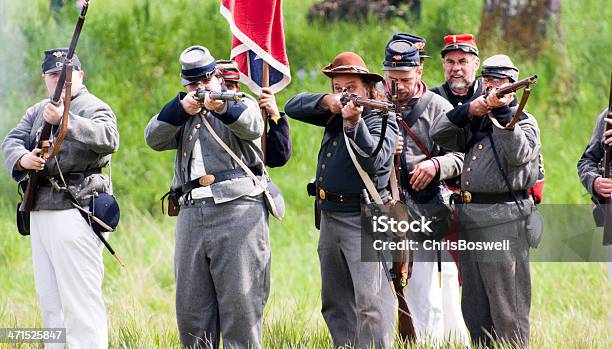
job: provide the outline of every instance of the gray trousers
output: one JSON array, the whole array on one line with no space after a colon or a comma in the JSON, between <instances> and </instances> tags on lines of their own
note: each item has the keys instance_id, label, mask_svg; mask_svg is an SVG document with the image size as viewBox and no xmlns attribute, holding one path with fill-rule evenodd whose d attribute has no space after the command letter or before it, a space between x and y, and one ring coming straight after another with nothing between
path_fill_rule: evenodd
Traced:
<instances>
[{"instance_id":1,"label":"gray trousers","mask_svg":"<svg viewBox=\"0 0 612 349\"><path fill-rule=\"evenodd\" d=\"M270 281L270 254L268 220L268 215L262 195L254 197L243 197L223 204L203 203L181 207L176 230L175 270L176 284L176 308L178 328L182 345L188 347L218 348L221 335L224 347L241 348L260 348L262 344L262 330L263 310L268 298Z\"/></svg>"},{"instance_id":2,"label":"gray trousers","mask_svg":"<svg viewBox=\"0 0 612 349\"><path fill-rule=\"evenodd\" d=\"M320 236L318 248L321 270L322 292L322 313L333 339L334 347L349 345L356 348L373 346L377 348L390 348L393 338L396 301L380 263L374 262L361 262L361 235L360 212L338 212L322 211Z\"/></svg>"},{"instance_id":3,"label":"gray trousers","mask_svg":"<svg viewBox=\"0 0 612 349\"><path fill-rule=\"evenodd\" d=\"M529 257L529 252L525 232L525 221L521 219L502 224L464 231L460 232L460 238L470 241L497 241L508 240L510 244L510 251L461 251L459 260L463 291L461 304L464 319L474 343L490 344L491 338L502 341L509 342L524 348L528 347L529 335L529 314L531 302L531 287Z\"/></svg>"}]
</instances>

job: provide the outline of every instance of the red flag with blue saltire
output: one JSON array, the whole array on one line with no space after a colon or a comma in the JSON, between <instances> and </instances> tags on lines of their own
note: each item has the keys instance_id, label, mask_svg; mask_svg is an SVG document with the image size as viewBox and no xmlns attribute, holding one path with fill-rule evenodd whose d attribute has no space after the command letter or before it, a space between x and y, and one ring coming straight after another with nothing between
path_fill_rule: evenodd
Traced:
<instances>
[{"instance_id":1,"label":"red flag with blue saltire","mask_svg":"<svg viewBox=\"0 0 612 349\"><path fill-rule=\"evenodd\" d=\"M222 0L220 8L221 13L229 23L233 38L230 58L236 62L240 71L240 81L256 94L260 95L263 81L263 60L269 64L269 86L274 93L278 92L289 84L291 79L289 65L285 48L281 0Z\"/></svg>"}]
</instances>

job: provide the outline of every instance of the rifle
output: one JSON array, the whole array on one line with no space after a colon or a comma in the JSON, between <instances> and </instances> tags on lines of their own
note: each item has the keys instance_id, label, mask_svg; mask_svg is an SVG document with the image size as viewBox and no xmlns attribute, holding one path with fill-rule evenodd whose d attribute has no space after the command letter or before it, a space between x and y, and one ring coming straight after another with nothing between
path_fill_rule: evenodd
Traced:
<instances>
[{"instance_id":1,"label":"rifle","mask_svg":"<svg viewBox=\"0 0 612 349\"><path fill-rule=\"evenodd\" d=\"M89 4L89 0L87 0L82 8L75 28L72 37L66 58L66 62L63 67L53 95L50 100L53 105L58 106L61 100L61 95L68 78L67 93L70 89L71 77L68 77L68 71L72 76L72 60L85 19ZM47 159L54 157L58 153L65 134L60 136L54 145L52 139L52 132L53 126L45 121L38 141L37 148L42 149L41 156ZM20 209L25 212L29 212L34 208L36 197L36 192L41 174L40 171L30 170L28 174L29 180L25 191L22 205ZM62 130L67 131L68 116L71 96L66 93L65 98ZM49 153L49 148L53 148L53 152Z\"/></svg>"},{"instance_id":2,"label":"rifle","mask_svg":"<svg viewBox=\"0 0 612 349\"><path fill-rule=\"evenodd\" d=\"M210 99L216 100L231 101L242 101L246 96L246 94L242 92L223 92L211 91L207 89L201 88L196 89L195 97L196 99L203 102L207 93Z\"/></svg>"},{"instance_id":3,"label":"rifle","mask_svg":"<svg viewBox=\"0 0 612 349\"><path fill-rule=\"evenodd\" d=\"M344 107L351 100L355 106L361 106L384 111L385 112L382 116L382 124L381 131L378 143L376 147L370 156L375 158L382 148L386 135L386 131L388 123L389 112L395 112L395 106L391 103L380 101L359 96L355 94L349 94L346 88L344 88L341 96L340 101Z\"/></svg>"},{"instance_id":4,"label":"rifle","mask_svg":"<svg viewBox=\"0 0 612 349\"><path fill-rule=\"evenodd\" d=\"M604 224L603 245L612 245L612 207L611 196L605 198L604 211ZM611 173L610 168L612 165L612 146L608 145L604 145L604 156L603 163L604 171L603 178L610 178ZM609 101L609 105L607 114L607 118L612 118L612 73L611 75L611 80ZM612 125L606 122L605 132L612 129Z\"/></svg>"},{"instance_id":5,"label":"rifle","mask_svg":"<svg viewBox=\"0 0 612 349\"><path fill-rule=\"evenodd\" d=\"M351 100L355 106L361 106L381 110L386 112L395 110L395 106L391 103L386 102L384 101L380 101L359 96L355 94L349 94L347 90L348 89L344 89L341 96L340 101L344 106Z\"/></svg>"},{"instance_id":6,"label":"rifle","mask_svg":"<svg viewBox=\"0 0 612 349\"><path fill-rule=\"evenodd\" d=\"M521 89L525 88L525 91L522 96L518 107L510 122L505 126L501 126L498 121L494 118L490 116L491 121L499 128L504 128L509 129L513 127L519 120L531 92L531 85L537 83L537 75L533 75L526 78L506 86L497 89L496 94L496 98L501 98L506 95L517 91ZM486 91L484 95L485 99L488 95L489 91Z\"/></svg>"},{"instance_id":7,"label":"rifle","mask_svg":"<svg viewBox=\"0 0 612 349\"><path fill-rule=\"evenodd\" d=\"M496 93L496 97L500 98L510 93L515 92L523 88L528 88L532 84L537 83L537 75L533 75L521 80L506 86L499 88Z\"/></svg>"},{"instance_id":8,"label":"rifle","mask_svg":"<svg viewBox=\"0 0 612 349\"><path fill-rule=\"evenodd\" d=\"M401 339L404 343L416 341L416 333L409 308L404 293L404 289L412 271L412 266L411 261L406 269L407 251L401 251L401 261L393 261L392 265L391 274L392 282L398 302L398 333ZM390 179L396 181L395 185L391 184L393 199L405 202L404 194L401 188L399 180L401 171L401 162L400 160L401 154L394 154L394 176ZM393 79L391 86L391 99L395 110L397 110L396 118L399 122L401 119L397 84L397 80Z\"/></svg>"}]
</instances>

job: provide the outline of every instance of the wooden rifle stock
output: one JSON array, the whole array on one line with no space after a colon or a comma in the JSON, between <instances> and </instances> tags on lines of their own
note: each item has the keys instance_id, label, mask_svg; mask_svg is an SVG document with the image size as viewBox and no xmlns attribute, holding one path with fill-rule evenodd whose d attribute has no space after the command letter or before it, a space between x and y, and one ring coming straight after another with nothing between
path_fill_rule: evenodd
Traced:
<instances>
[{"instance_id":1,"label":"wooden rifle stock","mask_svg":"<svg viewBox=\"0 0 612 349\"><path fill-rule=\"evenodd\" d=\"M359 96L355 94L349 94L345 89L342 93L340 100L343 105L346 105L349 101L353 101L356 106L362 106L385 111L394 111L394 104L383 101L380 101Z\"/></svg>"},{"instance_id":2,"label":"wooden rifle stock","mask_svg":"<svg viewBox=\"0 0 612 349\"><path fill-rule=\"evenodd\" d=\"M57 107L61 100L61 96L67 77L68 69L71 68L71 63L85 19L89 4L89 0L87 0L82 8L74 31L71 40L66 59L66 64L64 64L53 95L50 101ZM36 192L39 182L40 172L31 169L28 174L29 177L21 208L22 211L29 212L34 208L36 197ZM45 121L38 141L37 148L42 149L41 156L49 159L49 150L52 145L50 140L53 126ZM56 143L54 147L58 149L55 152L59 151L60 144ZM70 99L71 95L66 95L65 98Z\"/></svg>"},{"instance_id":3,"label":"wooden rifle stock","mask_svg":"<svg viewBox=\"0 0 612 349\"><path fill-rule=\"evenodd\" d=\"M497 98L501 98L507 94L518 91L520 89L528 87L529 85L537 83L537 75L533 75L524 79L503 87L499 88L496 93Z\"/></svg>"},{"instance_id":4,"label":"wooden rifle stock","mask_svg":"<svg viewBox=\"0 0 612 349\"><path fill-rule=\"evenodd\" d=\"M399 336L404 343L416 341L416 333L410 312L404 292L408 275L406 266L407 252L402 250L401 260L392 262L392 281L398 302L398 332ZM401 188L400 178L401 170L401 154L394 154L393 169L395 176L397 190L397 194L393 193L393 184L392 189L393 199L405 202L404 194ZM397 111L396 117L397 121L401 120L401 116L398 93L397 80L393 79L391 85L391 97L394 109Z\"/></svg>"},{"instance_id":5,"label":"wooden rifle stock","mask_svg":"<svg viewBox=\"0 0 612 349\"><path fill-rule=\"evenodd\" d=\"M612 205L610 196L605 198L604 213L604 224L603 245L612 245ZM604 144L604 156L603 167L604 171L603 176L605 178L610 178L611 173L610 168L612 165L612 146ZM612 118L612 73L611 75L610 93L609 100L609 105L607 114L606 118ZM612 129L612 125L605 123L606 127L605 128L606 131Z\"/></svg>"}]
</instances>

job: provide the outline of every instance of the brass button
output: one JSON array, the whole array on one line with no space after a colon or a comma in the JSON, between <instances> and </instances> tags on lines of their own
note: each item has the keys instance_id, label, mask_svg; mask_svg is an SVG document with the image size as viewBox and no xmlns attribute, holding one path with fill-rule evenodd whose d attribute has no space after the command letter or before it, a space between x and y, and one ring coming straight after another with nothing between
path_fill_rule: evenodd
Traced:
<instances>
[{"instance_id":1,"label":"brass button","mask_svg":"<svg viewBox=\"0 0 612 349\"><path fill-rule=\"evenodd\" d=\"M189 135L188 138L189 141L191 141L193 137L192 135Z\"/></svg>"},{"instance_id":2,"label":"brass button","mask_svg":"<svg viewBox=\"0 0 612 349\"><path fill-rule=\"evenodd\" d=\"M323 189L319 189L319 195L320 199L325 200L326 195L324 190Z\"/></svg>"},{"instance_id":3,"label":"brass button","mask_svg":"<svg viewBox=\"0 0 612 349\"><path fill-rule=\"evenodd\" d=\"M474 155L473 157L472 155L472 160L476 160L477 158L478 157Z\"/></svg>"},{"instance_id":4,"label":"brass button","mask_svg":"<svg viewBox=\"0 0 612 349\"><path fill-rule=\"evenodd\" d=\"M482 144L478 144L477 147L477 149L481 150L482 148L483 150L483 145Z\"/></svg>"},{"instance_id":5,"label":"brass button","mask_svg":"<svg viewBox=\"0 0 612 349\"><path fill-rule=\"evenodd\" d=\"M331 151L330 153L329 151L326 155L327 157L331 157L332 155Z\"/></svg>"},{"instance_id":6,"label":"brass button","mask_svg":"<svg viewBox=\"0 0 612 349\"><path fill-rule=\"evenodd\" d=\"M333 143L333 146L337 146L338 142L337 141L333 141L332 145Z\"/></svg>"},{"instance_id":7,"label":"brass button","mask_svg":"<svg viewBox=\"0 0 612 349\"><path fill-rule=\"evenodd\" d=\"M198 129L201 127L201 124L199 123L195 125L195 128Z\"/></svg>"},{"instance_id":8,"label":"brass button","mask_svg":"<svg viewBox=\"0 0 612 349\"><path fill-rule=\"evenodd\" d=\"M470 184L470 182L466 180L465 183L466 186L469 186Z\"/></svg>"},{"instance_id":9,"label":"brass button","mask_svg":"<svg viewBox=\"0 0 612 349\"><path fill-rule=\"evenodd\" d=\"M321 177L323 176L319 177L319 182L322 182L323 181L323 177Z\"/></svg>"},{"instance_id":10,"label":"brass button","mask_svg":"<svg viewBox=\"0 0 612 349\"><path fill-rule=\"evenodd\" d=\"M321 167L323 169L327 168L326 167L326 164L322 164Z\"/></svg>"},{"instance_id":11,"label":"brass button","mask_svg":"<svg viewBox=\"0 0 612 349\"><path fill-rule=\"evenodd\" d=\"M470 203L472 200L472 196L470 192L466 191L462 191L461 194L462 199L464 203Z\"/></svg>"},{"instance_id":12,"label":"brass button","mask_svg":"<svg viewBox=\"0 0 612 349\"><path fill-rule=\"evenodd\" d=\"M184 157L187 157L187 153L185 151L183 154Z\"/></svg>"},{"instance_id":13,"label":"brass button","mask_svg":"<svg viewBox=\"0 0 612 349\"><path fill-rule=\"evenodd\" d=\"M468 167L466 170L468 172L472 171L470 170L472 169Z\"/></svg>"}]
</instances>

